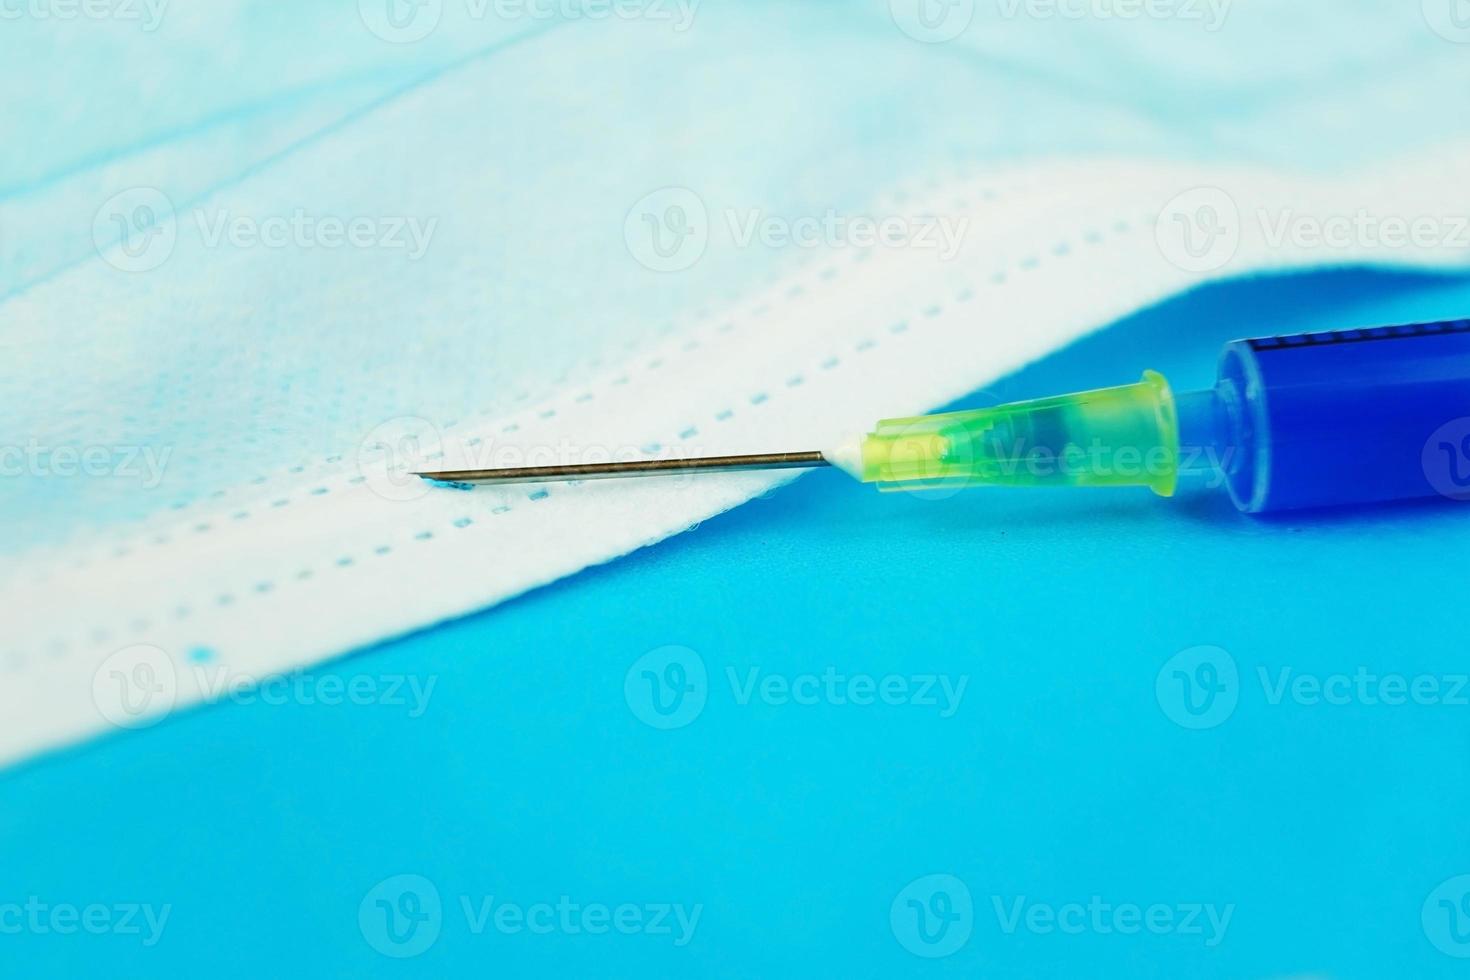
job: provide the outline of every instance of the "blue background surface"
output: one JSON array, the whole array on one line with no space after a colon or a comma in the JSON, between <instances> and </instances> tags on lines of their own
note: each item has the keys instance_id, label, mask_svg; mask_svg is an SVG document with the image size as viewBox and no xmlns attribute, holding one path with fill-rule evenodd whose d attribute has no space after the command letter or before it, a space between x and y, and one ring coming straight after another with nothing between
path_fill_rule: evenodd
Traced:
<instances>
[{"instance_id":1,"label":"blue background surface","mask_svg":"<svg viewBox=\"0 0 1470 980\"><path fill-rule=\"evenodd\" d=\"M1273 703L1258 673L1463 675L1466 509L1443 501L1253 521L1218 494L979 492L944 498L879 495L830 472L815 474L685 534L476 616L311 669L311 682L434 684L422 715L396 704L222 704L0 773L0 976L500 976L1429 977L1465 975L1470 952L1437 899L1469 896L1470 706ZM736 295L780 268L783 256L720 248L678 280L631 271L620 231L627 206L652 187L692 182L717 199L794 215L867 208L873 192L951 159L988 164L1098 153L1318 168L1329 174L1455 136L1464 125L1444 93L1463 91L1464 51L1428 29L1420 5L1361 0L1240 4L1219 34L1185 23L1006 18L998 4L952 45L921 45L896 30L891 4L708 3L687 38L648 24L527 25L453 17L420 45L373 38L352 2L208 2L169 15L156 36L124 24L7 20L0 74L20 94L1 107L0 196L0 303L60 276L82 298L110 280L93 237L99 203L129 184L157 186L182 203L251 185L256 206L446 212L441 261L469 260L494 299L468 317L420 280L402 280L403 315L319 283L297 290L223 249L208 268L267 312L301 295L329 305L359 356L418 342L414 372L383 356L342 360L344 338L292 309L202 331L170 291L200 279L179 262L158 272L153 299L52 331L11 315L27 346L0 361L11 427L59 445L104 422L121 442L179 445L170 493L207 492L221 466L244 469L339 449L391 414L458 412L490 367L533 387L600 343L621 345L712 295ZM1220 343L1240 336L1467 316L1470 282L1345 272L1215 287L1128 319L964 400L975 405L1130 381L1152 366L1183 387L1209 384ZM158 501L36 480L0 484L0 557L154 511ZM464 911L494 902L699 906L693 937L477 931ZM765 675L943 676L966 687L952 717L933 705L743 702L727 678ZM1232 909L1222 942L1197 933L1127 935L1002 927L993 903L1057 907L1103 902ZM6 930L28 895L53 907L145 903L170 910L162 938ZM641 668L669 646L696 673L677 729L656 728ZM1199 720L1174 693L1174 668L1198 650L1239 672ZM926 945L908 904L937 874L974 912ZM442 909L395 947L375 899L399 897L399 875L422 876L412 896ZM193 371L202 381L192 403L158 380ZM248 410L263 390L289 425ZM300 255L279 266L314 281ZM467 337L481 371L462 371Z\"/></svg>"},{"instance_id":2,"label":"blue background surface","mask_svg":"<svg viewBox=\"0 0 1470 980\"><path fill-rule=\"evenodd\" d=\"M1271 704L1256 672L1450 674L1465 672L1463 574L1470 524L1460 506L1432 503L1257 521L1236 514L1222 494L979 492L938 500L879 494L821 472L674 539L490 611L313 671L315 677L409 674L436 684L422 717L394 705L219 705L0 775L0 872L4 895L58 902L171 904L163 942L146 949L137 935L0 935L5 975L440 976L456 971L501 976L591 975L1079 977L1457 976L1466 964L1437 950L1420 916L1431 890L1470 869L1466 707ZM1462 316L1470 309L1470 283L1345 272L1212 288L1122 322L975 395L971 402L1018 398L1129 380L1151 365L1182 386L1209 383L1218 345L1234 336ZM692 942L678 949L670 936L473 933L459 901L702 904ZM1235 906L1223 942L1206 949L1205 936L1004 931L991 896L1060 905L1097 896L1111 903ZM777 674L947 674L968 684L952 718L924 705L739 703L725 675L755 667ZM1218 726L1197 732L1177 725L1156 694L1157 675L1174 654L1201 645L1222 647L1239 667L1238 707ZM911 955L890 923L890 905L912 880L952 874L970 889L975 917L963 947L944 960ZM708 669L707 704L688 726L664 731L645 723L623 687L635 660L669 643L689 648ZM437 940L411 960L379 956L358 907L381 880L422 874L444 902Z\"/></svg>"}]
</instances>

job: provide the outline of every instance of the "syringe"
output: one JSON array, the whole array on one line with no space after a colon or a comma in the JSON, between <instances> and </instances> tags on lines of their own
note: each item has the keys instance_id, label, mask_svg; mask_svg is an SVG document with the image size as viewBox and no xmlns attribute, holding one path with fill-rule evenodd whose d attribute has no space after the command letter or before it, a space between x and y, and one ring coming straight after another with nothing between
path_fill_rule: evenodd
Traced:
<instances>
[{"instance_id":1,"label":"syringe","mask_svg":"<svg viewBox=\"0 0 1470 980\"><path fill-rule=\"evenodd\" d=\"M1163 376L1150 370L1135 384L967 411L880 421L871 432L824 451L424 473L424 478L453 483L538 482L677 473L835 466L884 491L991 486L1146 486L1165 498L1175 493L1181 474L1210 473L1221 477L1238 509L1252 513L1441 495L1470 500L1470 320L1232 341L1223 351L1214 388L1176 394Z\"/></svg>"}]
</instances>

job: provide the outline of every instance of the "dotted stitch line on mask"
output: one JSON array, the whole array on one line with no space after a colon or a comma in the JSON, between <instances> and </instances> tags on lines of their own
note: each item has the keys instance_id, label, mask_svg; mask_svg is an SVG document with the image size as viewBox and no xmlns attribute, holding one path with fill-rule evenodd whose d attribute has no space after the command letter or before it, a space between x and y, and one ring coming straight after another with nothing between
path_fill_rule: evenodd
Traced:
<instances>
[{"instance_id":1,"label":"dotted stitch line on mask","mask_svg":"<svg viewBox=\"0 0 1470 980\"><path fill-rule=\"evenodd\" d=\"M288 476L300 475L310 468L314 470L335 465L345 460L345 453L337 452L305 464L296 464L272 476L260 475L245 483L217 489L188 500L176 500L167 509L178 511L254 486L260 486ZM990 204L1004 196L992 186L982 187L958 198L953 206L954 210L969 211L973 206L972 197ZM727 332L740 320L763 316L770 308L770 303L758 303L744 318L738 314L726 318L721 329ZM601 366L606 356L604 352L581 361L566 370L556 384L561 385L577 369ZM886 196L897 206L911 199L909 194L900 190L877 199L880 204ZM773 271L768 280L767 291L778 285L784 276L778 271ZM671 321L657 331L657 336L667 336L675 331L676 323ZM695 323L710 317L708 309L704 308L691 315L690 320ZM853 263L868 260L871 249L863 249L852 258ZM795 298L804 292L804 286L792 286L787 298ZM933 177L923 181L926 188L936 190L940 185ZM823 271L823 278L830 280L837 272L830 264ZM523 402L531 399L530 392L521 391L512 400ZM502 410L482 409L474 417L491 416ZM576 397L579 403L593 400L589 392ZM454 427L459 420L452 420L441 424L446 429ZM685 349L691 351L700 345L695 341L693 347L686 343ZM628 343L635 347L640 341L636 338ZM738 297L731 297L731 302L738 302Z\"/></svg>"},{"instance_id":2,"label":"dotted stitch line on mask","mask_svg":"<svg viewBox=\"0 0 1470 980\"><path fill-rule=\"evenodd\" d=\"M837 274L836 265L825 265L817 275L822 281L831 281ZM1019 268L1025 272L1040 267L1039 256L1020 260ZM133 553L133 546L123 545L113 549L109 557L120 559ZM163 532L150 537L148 543L160 546L172 542L172 536ZM1062 258L1070 253L1070 246L1063 241L1052 248L1052 254ZM206 533L214 527L209 521L203 521L191 527L192 533ZM1100 232L1084 232L1083 240L1094 245L1102 240ZM734 417L734 409L726 409L715 414L715 421L727 421ZM678 434L680 438L691 438L698 434L698 426L688 426ZM696 336L681 347L684 352L694 351L702 344ZM871 258L871 250L862 250L851 257L854 264ZM760 405L770 397L765 392L750 396L750 405ZM318 486L306 491L309 496L320 496L330 492L328 487ZM289 495L272 501L269 506L274 509L286 506L290 503ZM242 510L230 515L230 520L244 520L251 516L249 511ZM796 387L805 380L800 374L786 380L787 387ZM820 365L826 371L838 365L837 357L830 357ZM788 290L788 297L803 295L806 290L799 284ZM663 358L656 358L648 363L648 370L656 370L665 364ZM992 284L1000 285L1007 280L1003 271L991 276ZM348 477L344 485L353 486L364 482L362 475ZM733 328L735 317L721 324L718 332L727 332ZM857 351L870 350L876 342L869 340L858 343ZM769 304L761 304L753 309L752 315L761 315L769 310ZM555 416L556 408L539 410L538 417L547 418ZM514 432L520 423L513 421L502 427L502 432ZM625 374L613 380L611 384L627 384L629 375ZM1114 224L1114 230L1121 232L1129 229L1125 221ZM590 392L575 397L577 402L591 401ZM340 453L326 458L327 462L336 463L343 459ZM291 473L301 473L305 467L297 465L287 469ZM73 564L72 568L83 568L92 562L83 561ZM937 315L938 307L924 311L926 315ZM897 333L906 328L906 323L891 328ZM649 451L657 451L660 444L654 443ZM993 196L982 189L982 195L988 199ZM468 442L472 445L482 441L477 438ZM260 483L265 478L258 478L251 483ZM217 491L212 496L222 495L222 491Z\"/></svg>"},{"instance_id":3,"label":"dotted stitch line on mask","mask_svg":"<svg viewBox=\"0 0 1470 980\"><path fill-rule=\"evenodd\" d=\"M273 476L259 475L246 483L219 488L191 499L173 501L166 510L179 511L252 487L264 485L283 477L304 474L308 468L318 469L342 463L346 454L334 453L311 463L293 465ZM973 206L970 197L975 196L986 202L993 202L1001 196L993 187L983 186L969 195L959 197L952 206L955 210L968 211ZM559 384L580 367L600 367L604 356L599 354L580 362L562 374ZM900 189L888 196L896 205L907 202L911 195ZM771 306L768 302L755 305L748 316L757 318L768 312ZM829 281L838 274L835 265L827 265L818 276L824 281ZM805 287L798 284L789 288L786 298L796 298L805 293ZM727 332L742 319L738 314L722 323L720 331ZM702 345L698 337L684 343L682 350L689 353ZM864 262L870 257L871 249L860 251L853 256L852 262ZM125 557L134 546L124 544L115 549L114 557ZM585 403L594 399L592 393L584 392L574 398L574 403ZM709 309L700 309L691 318L696 322L709 317ZM933 177L923 181L926 188L935 190L942 185ZM671 322L659 330L660 336L674 332L675 324ZM771 286L778 285L783 276L774 270L770 277ZM529 401L530 393L522 391L515 396L514 401ZM549 418L556 414L555 408L542 410L538 417ZM167 543L167 532L153 536L154 543ZM459 420L451 420L441 424L444 429L454 428ZM95 559L84 559L72 568L85 567ZM494 414L495 410L485 409L476 414L481 417ZM610 384L626 384L629 379L624 375ZM655 358L649 366L655 368L662 364L662 358ZM514 432L520 425L513 423L502 432ZM361 483L361 479L348 479L348 484ZM271 506L284 506L284 502L278 499ZM313 493L326 493L325 489L317 488ZM629 345L634 347L638 342L635 338Z\"/></svg>"},{"instance_id":4,"label":"dotted stitch line on mask","mask_svg":"<svg viewBox=\"0 0 1470 980\"><path fill-rule=\"evenodd\" d=\"M107 554L80 558L67 567L73 570L87 568L100 560L126 558L143 545L161 546L171 543L176 535L161 530L138 542L120 544ZM743 317L739 314L725 317L713 333L731 333L742 320L760 318L771 311L771 301L759 301ZM607 387L627 385L634 377L661 369L668 364L667 356L657 356L646 362L644 368L631 367L607 383ZM560 407L554 406L525 411L500 428L503 434L514 433L529 416L544 420L556 417ZM177 511L207 500L221 498L233 490L266 484L268 477L258 476L247 483L226 490L221 488L192 501L175 502L169 509ZM840 273L837 263L825 263L815 277L823 283L830 283ZM705 340L697 336L681 344L680 353L691 353L701 348L711 332L707 330ZM859 264L871 259L876 246L856 251L849 260L849 264ZM787 289L785 299L796 299L806 294L806 287L798 282ZM215 526L211 521L203 520L181 533L206 533ZM584 404L596 398L592 392L585 390L572 398L572 404ZM270 509L283 508L291 503L292 495L288 494L270 501ZM336 465L346 459L343 453L335 453L321 460L321 465ZM982 188L977 195L986 202L997 200L997 193L987 188ZM318 485L305 492L310 496L322 496L332 491L329 487ZM306 471L306 464L296 464L283 471L285 475L300 475ZM341 482L339 486L355 486L365 482L361 475L354 475ZM232 520L247 520L252 514L247 509L229 515ZM962 199L955 204L957 210L968 210L973 206L969 199ZM476 436L465 443L472 446L484 441ZM451 420L441 427L447 429L454 427L458 420ZM442 457L442 452L425 457L431 461ZM521 392L515 400L523 400L528 396Z\"/></svg>"},{"instance_id":5,"label":"dotted stitch line on mask","mask_svg":"<svg viewBox=\"0 0 1470 980\"><path fill-rule=\"evenodd\" d=\"M1017 263L1019 270L1030 271L1040 268L1040 257L1029 257ZM821 361L818 366L821 370L831 370L840 365L840 357L833 355ZM1065 257L1071 254L1071 248L1065 241L1050 249L1054 256ZM1101 244L1102 234L1094 230L1083 233L1082 239L1089 244ZM1003 286L1009 279L1003 270L990 276L989 283L993 286ZM854 352L863 352L877 347L877 341L866 339L854 345ZM551 492L543 487L528 494L527 500L535 501L548 498ZM764 404L771 397L763 391L748 397L752 406ZM274 582L264 582L256 584L254 591L260 595L274 591ZM965 302L973 298L974 290L966 287L955 296L955 302ZM937 317L943 311L940 305L930 305L921 312L924 317ZM1132 230L1130 224L1125 220L1114 223L1112 231L1122 234ZM900 334L908 331L908 320L893 324L889 329L892 334ZM335 562L336 567L348 568L356 565L356 558L345 556ZM467 516L453 521L452 526L463 529L472 525L474 521ZM787 379L786 387L798 387L804 380L804 375L798 374ZM93 637L99 645L111 636L108 630L94 631ZM735 415L731 408L714 414L717 421L726 421ZM226 593L217 598L217 605L231 605L235 595ZM680 438L691 438L698 431L696 426L689 426L680 432ZM434 539L431 531L421 531L414 535L414 540L425 541ZM136 631L147 631L148 620L136 620L131 624ZM391 546L382 545L372 551L375 556L391 553ZM308 580L314 573L308 568L297 574L296 580ZM501 505L491 510L492 515L511 511L509 506ZM179 611L187 615L187 607L181 607ZM1150 215L1143 220L1153 220Z\"/></svg>"},{"instance_id":6,"label":"dotted stitch line on mask","mask_svg":"<svg viewBox=\"0 0 1470 980\"><path fill-rule=\"evenodd\" d=\"M277 587L273 581L263 581L248 590L237 590L243 593L263 595L273 593ZM1040 257L1028 257L1016 263L1017 269L1023 272L1035 271L1041 264ZM1011 278L1001 269L988 278L987 285L997 288L1007 285ZM823 359L817 365L820 370L835 370L841 363L840 355L833 354ZM110 641L113 633L105 628L91 633L94 648ZM942 315L944 306L932 303L919 311L922 318L931 319ZM853 345L854 354L875 349L879 341L867 337ZM357 557L341 556L330 566L344 569L358 567ZM955 294L952 302L963 303L972 300L976 294L972 287L965 287ZM1085 244L1102 244L1104 234L1093 229L1081 235ZM1050 250L1053 257L1064 258L1074 253L1064 240ZM889 332L897 336L909 332L910 320L901 320L889 326ZM1127 219L1114 222L1111 231L1126 235L1135 229ZM472 517L463 516L450 522L452 527L462 530L476 525ZM550 489L539 488L527 494L528 502L549 499ZM767 403L771 396L762 390L747 399L753 407ZM236 601L236 593L224 593L216 597L216 606L230 606ZM152 625L148 619L137 619L130 624L135 633L145 632ZM435 540L433 530L422 530L412 535L412 540L423 542ZM786 387L798 387L805 381L805 375L799 373L786 379ZM392 546L380 545L369 552L373 556L383 556L392 553ZM294 581L306 581L316 573L308 567L295 575ZM193 611L189 606L175 608L175 619L185 619ZM501 504L489 511L493 515L508 513L516 508ZM727 409L715 414L717 422L733 418L733 409ZM697 432L697 426L686 426L682 432ZM19 663L23 664L27 661L22 656ZM64 654L52 653L53 658Z\"/></svg>"}]
</instances>

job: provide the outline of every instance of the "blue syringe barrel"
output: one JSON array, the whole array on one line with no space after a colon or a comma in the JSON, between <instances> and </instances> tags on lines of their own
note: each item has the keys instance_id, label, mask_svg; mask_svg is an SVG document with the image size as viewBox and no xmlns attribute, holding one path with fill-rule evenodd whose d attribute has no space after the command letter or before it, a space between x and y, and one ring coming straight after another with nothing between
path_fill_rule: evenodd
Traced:
<instances>
[{"instance_id":1,"label":"blue syringe barrel","mask_svg":"<svg viewBox=\"0 0 1470 980\"><path fill-rule=\"evenodd\" d=\"M1215 389L1178 396L1180 452L1213 458L1225 475L1232 498L1240 509L1252 513L1445 495L1470 500L1470 319L1458 321L1242 340L1226 345Z\"/></svg>"}]
</instances>

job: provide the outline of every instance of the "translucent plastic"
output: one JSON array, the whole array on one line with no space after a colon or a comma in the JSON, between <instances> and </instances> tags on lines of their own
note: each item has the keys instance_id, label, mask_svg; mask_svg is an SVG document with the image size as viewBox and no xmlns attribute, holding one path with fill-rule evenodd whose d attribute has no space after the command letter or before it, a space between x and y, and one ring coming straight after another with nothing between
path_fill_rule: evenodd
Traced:
<instances>
[{"instance_id":1,"label":"translucent plastic","mask_svg":"<svg viewBox=\"0 0 1470 980\"><path fill-rule=\"evenodd\" d=\"M962 412L882 421L862 443L862 478L884 490L918 489L951 486L1147 486L1165 497L1175 492L1179 444L1173 397L1166 380L1154 371L1137 384Z\"/></svg>"},{"instance_id":2,"label":"translucent plastic","mask_svg":"<svg viewBox=\"0 0 1470 980\"><path fill-rule=\"evenodd\" d=\"M1470 501L1470 320L1236 341L1225 348L1215 388L1175 396L1162 375L1147 371L1141 383L971 411L883 421L862 441L860 477L886 490L965 486L1146 486L1163 497L1175 493L1183 455L1190 469L1219 471L1238 508L1254 512L1374 502L1435 495Z\"/></svg>"}]
</instances>

